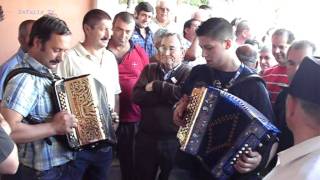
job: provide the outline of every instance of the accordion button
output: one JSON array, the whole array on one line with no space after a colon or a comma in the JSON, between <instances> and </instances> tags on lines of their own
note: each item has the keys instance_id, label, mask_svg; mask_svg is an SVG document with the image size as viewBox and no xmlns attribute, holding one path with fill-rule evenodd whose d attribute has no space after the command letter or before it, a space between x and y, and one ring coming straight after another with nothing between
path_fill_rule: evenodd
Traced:
<instances>
[{"instance_id":1,"label":"accordion button","mask_svg":"<svg viewBox=\"0 0 320 180\"><path fill-rule=\"evenodd\" d=\"M243 146L247 147L250 145L246 144Z\"/></svg>"},{"instance_id":2,"label":"accordion button","mask_svg":"<svg viewBox=\"0 0 320 180\"><path fill-rule=\"evenodd\" d=\"M245 146L244 148L243 146L241 150L244 151L245 150Z\"/></svg>"},{"instance_id":3,"label":"accordion button","mask_svg":"<svg viewBox=\"0 0 320 180\"><path fill-rule=\"evenodd\" d=\"M259 147L262 147L264 145L261 143L259 143Z\"/></svg>"},{"instance_id":4,"label":"accordion button","mask_svg":"<svg viewBox=\"0 0 320 180\"><path fill-rule=\"evenodd\" d=\"M233 165L234 163L235 162L231 161L230 164Z\"/></svg>"},{"instance_id":5,"label":"accordion button","mask_svg":"<svg viewBox=\"0 0 320 180\"><path fill-rule=\"evenodd\" d=\"M235 158L231 159L235 162L237 159Z\"/></svg>"},{"instance_id":6,"label":"accordion button","mask_svg":"<svg viewBox=\"0 0 320 180\"><path fill-rule=\"evenodd\" d=\"M242 154L244 152L240 151L239 150L239 154Z\"/></svg>"}]
</instances>

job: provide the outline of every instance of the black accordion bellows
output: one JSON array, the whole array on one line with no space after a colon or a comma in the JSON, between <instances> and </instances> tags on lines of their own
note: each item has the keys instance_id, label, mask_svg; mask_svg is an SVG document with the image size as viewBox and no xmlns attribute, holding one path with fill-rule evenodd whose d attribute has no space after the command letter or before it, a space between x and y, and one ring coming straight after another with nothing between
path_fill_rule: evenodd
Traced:
<instances>
[{"instance_id":1,"label":"black accordion bellows","mask_svg":"<svg viewBox=\"0 0 320 180\"><path fill-rule=\"evenodd\" d=\"M277 135L279 131L267 118L253 107L244 101L229 93L212 87L202 87L200 88L194 88L184 117L187 123L185 127L180 128L177 136L180 141L181 146L181 150L198 157L203 162L204 166L212 175L216 179L227 179L234 174L235 170L233 166L239 156L250 149L255 150L259 148L268 148L264 145L277 142Z\"/></svg>"},{"instance_id":2,"label":"black accordion bellows","mask_svg":"<svg viewBox=\"0 0 320 180\"><path fill-rule=\"evenodd\" d=\"M70 148L75 150L79 150L87 148L94 148L101 145L111 145L116 143L116 137L112 125L112 118L108 103L106 90L104 86L90 75L79 76L57 81L54 84L54 89L56 96L58 110L65 110L75 115L78 120L78 125L72 132L67 135L67 143Z\"/></svg>"}]
</instances>

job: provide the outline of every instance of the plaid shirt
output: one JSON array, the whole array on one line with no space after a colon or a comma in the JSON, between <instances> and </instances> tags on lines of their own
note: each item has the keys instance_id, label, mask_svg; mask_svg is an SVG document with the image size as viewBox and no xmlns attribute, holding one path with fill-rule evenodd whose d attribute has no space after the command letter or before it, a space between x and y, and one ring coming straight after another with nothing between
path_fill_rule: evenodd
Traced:
<instances>
[{"instance_id":1,"label":"plaid shirt","mask_svg":"<svg viewBox=\"0 0 320 180\"><path fill-rule=\"evenodd\" d=\"M52 98L52 83L49 79L36 76L25 73L21 73L12 78L7 85L3 96L2 107L4 107L16 111L24 117L30 115L40 123L45 122L53 117L54 114ZM48 146L47 142L42 139L27 143L18 144L19 160L23 165L41 171L51 169L52 167L64 164L73 159L73 153L65 148L52 137L49 137L53 144ZM43 73L52 73L49 69L41 64L33 58L26 54L21 64L16 67L31 67L36 70ZM28 123L25 119L21 122Z\"/></svg>"},{"instance_id":2,"label":"plaid shirt","mask_svg":"<svg viewBox=\"0 0 320 180\"><path fill-rule=\"evenodd\" d=\"M140 29L136 24L134 32L131 38L131 40L135 45L137 44L144 48L149 57L149 58L155 55L156 53L156 49L154 45L153 38L153 34L149 27L146 28L146 32L147 32L146 38L143 37L140 32Z\"/></svg>"}]
</instances>

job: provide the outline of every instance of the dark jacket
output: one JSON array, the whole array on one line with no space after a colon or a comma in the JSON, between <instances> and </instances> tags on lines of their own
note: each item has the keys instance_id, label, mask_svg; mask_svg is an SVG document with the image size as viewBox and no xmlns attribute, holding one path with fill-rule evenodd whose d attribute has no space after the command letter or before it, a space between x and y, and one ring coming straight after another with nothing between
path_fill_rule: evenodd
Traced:
<instances>
[{"instance_id":1,"label":"dark jacket","mask_svg":"<svg viewBox=\"0 0 320 180\"><path fill-rule=\"evenodd\" d=\"M164 80L165 73L163 71L159 63L151 63L145 67L140 76L133 90L133 101L140 106L141 110L142 118L139 127L139 131L140 131L158 139L164 139L177 136L176 135L178 128L173 122L173 106L180 98L182 94L181 91L181 85L185 80L189 74L190 68L188 65L182 64L175 70L171 73L170 77L166 80ZM145 87L148 83L154 81L153 86L153 91L149 92L145 91Z\"/></svg>"}]
</instances>

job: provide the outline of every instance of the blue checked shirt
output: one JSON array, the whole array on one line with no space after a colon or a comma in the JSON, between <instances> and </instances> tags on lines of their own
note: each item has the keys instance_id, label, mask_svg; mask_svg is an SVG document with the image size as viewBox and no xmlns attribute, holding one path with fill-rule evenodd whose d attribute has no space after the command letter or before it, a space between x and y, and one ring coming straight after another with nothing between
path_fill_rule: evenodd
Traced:
<instances>
[{"instance_id":1,"label":"blue checked shirt","mask_svg":"<svg viewBox=\"0 0 320 180\"><path fill-rule=\"evenodd\" d=\"M7 61L2 65L1 64L0 73L0 100L2 100L3 92L3 86L5 79L10 71L18 64L20 64L22 62L24 55L25 54L21 48L20 48L16 54L14 55Z\"/></svg>"},{"instance_id":2,"label":"blue checked shirt","mask_svg":"<svg viewBox=\"0 0 320 180\"><path fill-rule=\"evenodd\" d=\"M149 57L149 58L155 55L156 53L156 49L154 45L153 38L153 34L149 27L146 28L146 32L147 32L146 38L145 38L141 35L139 27L136 24L134 32L131 38L131 40L135 46L136 44L140 45L143 49L144 48Z\"/></svg>"},{"instance_id":3,"label":"blue checked shirt","mask_svg":"<svg viewBox=\"0 0 320 180\"><path fill-rule=\"evenodd\" d=\"M7 85L3 96L2 107L4 107L16 111L24 117L30 115L38 121L41 122L45 122L52 118L54 114L54 111L52 95L52 83L49 79L36 76L25 73L21 73L12 78ZM51 169L52 167L64 164L73 159L73 153L65 148L52 137L49 137L53 145L49 145L43 139L23 144L18 144L19 162L26 166L41 171ZM49 69L41 64L33 58L26 54L21 64L15 67L31 67L36 70L43 73L52 73ZM28 123L25 119L21 122Z\"/></svg>"}]
</instances>

